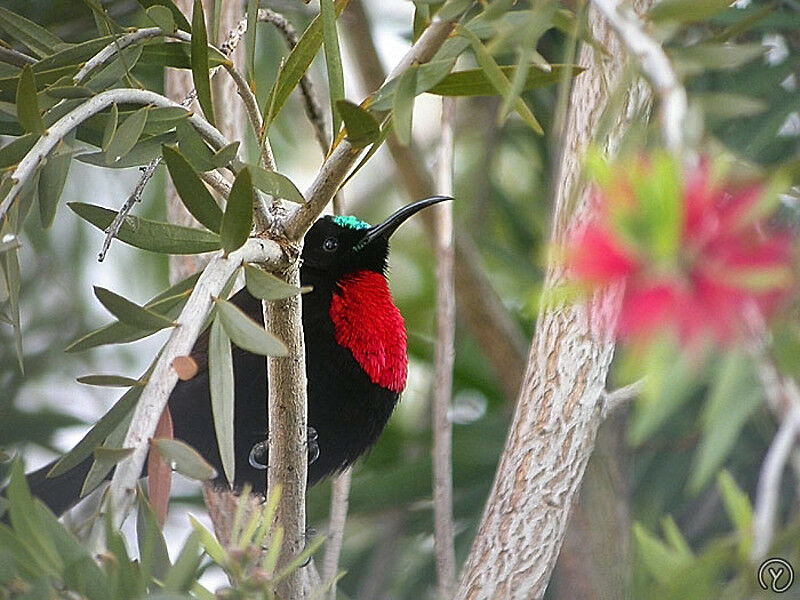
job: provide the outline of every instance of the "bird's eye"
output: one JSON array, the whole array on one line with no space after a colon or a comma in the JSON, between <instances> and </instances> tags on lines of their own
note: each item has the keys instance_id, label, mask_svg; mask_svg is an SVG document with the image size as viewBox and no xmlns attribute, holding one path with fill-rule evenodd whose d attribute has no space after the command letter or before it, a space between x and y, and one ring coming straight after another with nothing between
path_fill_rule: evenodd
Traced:
<instances>
[{"instance_id":1,"label":"bird's eye","mask_svg":"<svg viewBox=\"0 0 800 600\"><path fill-rule=\"evenodd\" d=\"M335 252L338 247L338 242L337 238L333 237L328 237L323 243L323 249L327 252Z\"/></svg>"}]
</instances>

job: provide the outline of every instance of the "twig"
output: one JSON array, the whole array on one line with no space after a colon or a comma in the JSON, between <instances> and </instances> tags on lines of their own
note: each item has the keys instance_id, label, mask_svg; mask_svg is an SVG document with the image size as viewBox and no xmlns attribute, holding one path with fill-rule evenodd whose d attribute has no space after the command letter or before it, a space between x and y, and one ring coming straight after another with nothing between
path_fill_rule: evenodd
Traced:
<instances>
[{"instance_id":1,"label":"twig","mask_svg":"<svg viewBox=\"0 0 800 600\"><path fill-rule=\"evenodd\" d=\"M321 577L323 581L330 581L335 577L338 570L339 559L343 541L344 530L347 516L349 495L352 473L352 469L348 468L333 479L331 487L331 504L329 532L321 567ZM336 584L334 583L330 591L330 600L336 600Z\"/></svg>"},{"instance_id":2,"label":"twig","mask_svg":"<svg viewBox=\"0 0 800 600\"><path fill-rule=\"evenodd\" d=\"M613 0L591 0L598 10L604 15L611 27L615 30L630 53L636 57L641 65L642 71L651 84L660 101L660 116L664 141L668 149L675 153L680 153L684 148L684 136L688 105L685 89L679 81L670 61L660 43L645 33L642 22L630 7L621 7Z\"/></svg>"},{"instance_id":3,"label":"twig","mask_svg":"<svg viewBox=\"0 0 800 600\"><path fill-rule=\"evenodd\" d=\"M304 102L304 107L306 114L314 129L316 137L324 155L326 155L331 145L327 135L322 108L315 92L311 80L305 73L300 80L300 87ZM297 33L291 23L281 14L267 8L258 10L258 21L273 24L283 36L290 51L294 49L299 40Z\"/></svg>"},{"instance_id":4,"label":"twig","mask_svg":"<svg viewBox=\"0 0 800 600\"><path fill-rule=\"evenodd\" d=\"M794 405L782 423L767 452L761 470L758 483L752 524L753 532L753 542L751 555L752 561L757 562L765 557L772 542L780 492L782 475L800 435L800 405Z\"/></svg>"},{"instance_id":5,"label":"twig","mask_svg":"<svg viewBox=\"0 0 800 600\"><path fill-rule=\"evenodd\" d=\"M206 172L200 172L199 174L202 179L223 197L227 198L231 188L232 184L220 174L215 171L210 171Z\"/></svg>"},{"instance_id":6,"label":"twig","mask_svg":"<svg viewBox=\"0 0 800 600\"><path fill-rule=\"evenodd\" d=\"M221 252L217 253L201 275L178 318L169 338L162 350L134 411L123 446L134 449L129 456L119 463L115 471L104 505L106 511L111 511L114 525L118 527L125 519L135 500L135 490L148 450L148 440L152 436L159 418L178 379L177 373L171 367L174 358L189 355L200 333L204 321L211 308L212 298L220 293L225 284L244 262L256 262L270 265L273 269L284 263L284 253L278 244L269 240L250 239L242 248L224 257ZM105 529L104 519L97 519L92 536L95 548L101 545Z\"/></svg>"},{"instance_id":7,"label":"twig","mask_svg":"<svg viewBox=\"0 0 800 600\"><path fill-rule=\"evenodd\" d=\"M9 64L20 67L23 67L27 64L36 64L36 59L11 48L6 48L0 45L0 61Z\"/></svg>"},{"instance_id":8,"label":"twig","mask_svg":"<svg viewBox=\"0 0 800 600\"><path fill-rule=\"evenodd\" d=\"M178 107L182 105L152 91L126 88L118 88L101 92L54 123L48 130L47 134L40 137L31 149L18 164L11 176L14 182L5 199L0 204L0 221L4 216L22 188L30 179L45 158L67 134L89 118L115 103L150 105L158 107ZM227 141L221 133L201 117L193 114L188 117L189 122L216 150L226 145Z\"/></svg>"},{"instance_id":9,"label":"twig","mask_svg":"<svg viewBox=\"0 0 800 600\"><path fill-rule=\"evenodd\" d=\"M610 392L606 391L603 395L602 418L604 419L620 407L639 396L643 391L645 383L644 378Z\"/></svg>"},{"instance_id":10,"label":"twig","mask_svg":"<svg viewBox=\"0 0 800 600\"><path fill-rule=\"evenodd\" d=\"M455 295L453 271L454 256L452 203L436 207L436 274L437 298L436 313L437 333L435 349L434 380L432 407L433 455L434 543L437 570L438 594L439 598L451 598L455 589L455 576L454 530L452 508L452 424L448 416L452 394L455 334ZM453 196L455 102L454 98L443 98L442 103L442 122L441 149L437 167L437 193Z\"/></svg>"}]
</instances>

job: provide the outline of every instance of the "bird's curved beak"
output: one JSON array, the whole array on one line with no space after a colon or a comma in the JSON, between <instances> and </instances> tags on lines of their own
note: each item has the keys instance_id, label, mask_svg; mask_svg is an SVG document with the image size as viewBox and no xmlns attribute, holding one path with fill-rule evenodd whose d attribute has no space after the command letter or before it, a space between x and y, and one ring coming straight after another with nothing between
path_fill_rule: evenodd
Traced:
<instances>
[{"instance_id":1,"label":"bird's curved beak","mask_svg":"<svg viewBox=\"0 0 800 600\"><path fill-rule=\"evenodd\" d=\"M453 198L448 196L438 196L438 195L416 201L401 208L388 217L382 222L367 229L365 235L356 245L356 249L362 248L374 241L380 238L388 240L401 224L418 212L428 207L441 202L453 200Z\"/></svg>"}]
</instances>

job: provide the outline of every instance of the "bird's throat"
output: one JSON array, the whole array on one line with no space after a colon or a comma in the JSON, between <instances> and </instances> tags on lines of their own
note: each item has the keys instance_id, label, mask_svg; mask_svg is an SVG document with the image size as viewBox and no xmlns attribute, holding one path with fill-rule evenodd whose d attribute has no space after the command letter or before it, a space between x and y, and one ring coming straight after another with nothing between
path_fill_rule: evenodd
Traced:
<instances>
[{"instance_id":1,"label":"bird's throat","mask_svg":"<svg viewBox=\"0 0 800 600\"><path fill-rule=\"evenodd\" d=\"M348 348L357 362L374 384L398 393L405 387L407 373L407 337L403 319L391 296L385 277L381 273L365 270L349 274L339 280L331 301L330 316L334 324L336 341L341 346Z\"/></svg>"}]
</instances>

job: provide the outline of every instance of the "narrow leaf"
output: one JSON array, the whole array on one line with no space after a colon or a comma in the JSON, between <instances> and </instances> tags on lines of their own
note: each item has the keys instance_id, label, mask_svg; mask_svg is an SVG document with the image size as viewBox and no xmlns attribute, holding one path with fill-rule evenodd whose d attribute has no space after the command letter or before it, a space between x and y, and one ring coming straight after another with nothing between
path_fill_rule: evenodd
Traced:
<instances>
[{"instance_id":1,"label":"narrow leaf","mask_svg":"<svg viewBox=\"0 0 800 600\"><path fill-rule=\"evenodd\" d=\"M181 152L194 168L200 171L207 171L215 168L213 159L214 153L208 146L200 134L188 122L182 121L176 127L176 131Z\"/></svg>"},{"instance_id":2,"label":"narrow leaf","mask_svg":"<svg viewBox=\"0 0 800 600\"><path fill-rule=\"evenodd\" d=\"M360 148L376 142L380 139L381 132L380 123L376 117L372 115L369 111L353 103L346 100L341 100L337 102L337 108L346 128L347 139L353 147Z\"/></svg>"},{"instance_id":3,"label":"narrow leaf","mask_svg":"<svg viewBox=\"0 0 800 600\"><path fill-rule=\"evenodd\" d=\"M220 240L216 234L198 229L153 221L128 215L125 220L117 238L137 248L168 254L195 254L220 249ZM79 216L103 231L112 223L117 213L115 211L89 204L75 202L67 205Z\"/></svg>"},{"instance_id":4,"label":"narrow leaf","mask_svg":"<svg viewBox=\"0 0 800 600\"><path fill-rule=\"evenodd\" d=\"M164 523L160 523L153 507L139 487L137 491L137 519L136 524L137 540L142 571L148 579L152 576L159 580L163 579L171 565L165 539L161 530Z\"/></svg>"},{"instance_id":5,"label":"narrow leaf","mask_svg":"<svg viewBox=\"0 0 800 600\"><path fill-rule=\"evenodd\" d=\"M191 165L176 148L169 146L163 146L162 154L176 189L184 204L191 214L203 225L215 233L219 233L222 217L222 212L213 197Z\"/></svg>"},{"instance_id":6,"label":"narrow leaf","mask_svg":"<svg viewBox=\"0 0 800 600\"><path fill-rule=\"evenodd\" d=\"M289 352L283 343L265 330L263 326L253 320L240 309L230 302L217 298L215 304L223 328L230 338L238 347L256 354L268 356L286 356Z\"/></svg>"},{"instance_id":7,"label":"narrow leaf","mask_svg":"<svg viewBox=\"0 0 800 600\"><path fill-rule=\"evenodd\" d=\"M190 33L192 30L187 20L179 8L174 3L172 0L137 0L140 5L146 9L147 9L153 6L163 6L170 10L175 21L179 28Z\"/></svg>"},{"instance_id":8,"label":"narrow leaf","mask_svg":"<svg viewBox=\"0 0 800 600\"><path fill-rule=\"evenodd\" d=\"M133 149L142 134L147 118L147 114L149 107L145 106L133 113L122 122L111 137L106 150L106 164L112 164L118 162L129 152Z\"/></svg>"},{"instance_id":9,"label":"narrow leaf","mask_svg":"<svg viewBox=\"0 0 800 600\"><path fill-rule=\"evenodd\" d=\"M188 592L192 585L197 580L197 571L200 565L202 557L199 545L200 535L194 530L186 541L173 567L169 570L164 578L164 590L167 592Z\"/></svg>"},{"instance_id":10,"label":"narrow leaf","mask_svg":"<svg viewBox=\"0 0 800 600\"><path fill-rule=\"evenodd\" d=\"M110 143L116 131L118 125L119 113L118 108L116 103L111 105L108 118L104 129L101 147L104 152L108 149Z\"/></svg>"},{"instance_id":11,"label":"narrow leaf","mask_svg":"<svg viewBox=\"0 0 800 600\"><path fill-rule=\"evenodd\" d=\"M209 75L208 50L208 43L203 6L201 0L194 0L192 19L191 59L193 79L199 103L207 120L214 126L215 123Z\"/></svg>"},{"instance_id":12,"label":"narrow leaf","mask_svg":"<svg viewBox=\"0 0 800 600\"><path fill-rule=\"evenodd\" d=\"M44 133L45 129L41 114L37 96L35 76L30 65L26 65L22 71L16 91L16 105L17 115L19 122L26 131L38 134Z\"/></svg>"},{"instance_id":13,"label":"narrow leaf","mask_svg":"<svg viewBox=\"0 0 800 600\"><path fill-rule=\"evenodd\" d=\"M225 168L233 161L237 158L238 150L240 143L238 140L225 146L213 154L211 161L215 168L222 169L220 168Z\"/></svg>"},{"instance_id":14,"label":"narrow leaf","mask_svg":"<svg viewBox=\"0 0 800 600\"><path fill-rule=\"evenodd\" d=\"M401 75L396 86L395 90L393 106L393 118L395 135L399 143L404 146L408 145L411 139L414 102L417 84L417 66L412 66Z\"/></svg>"},{"instance_id":15,"label":"narrow leaf","mask_svg":"<svg viewBox=\"0 0 800 600\"><path fill-rule=\"evenodd\" d=\"M146 10L147 15L160 29L166 33L174 33L177 29L174 17L171 10L165 6L155 5Z\"/></svg>"},{"instance_id":16,"label":"narrow leaf","mask_svg":"<svg viewBox=\"0 0 800 600\"><path fill-rule=\"evenodd\" d=\"M310 286L301 288L288 283L269 273L255 266L249 264L245 264L245 277L247 290L257 298L270 301L288 298L311 290Z\"/></svg>"},{"instance_id":17,"label":"narrow leaf","mask_svg":"<svg viewBox=\"0 0 800 600\"><path fill-rule=\"evenodd\" d=\"M139 380L128 377L116 375L88 375L76 378L78 382L87 385L107 387L129 387L143 384Z\"/></svg>"},{"instance_id":18,"label":"narrow leaf","mask_svg":"<svg viewBox=\"0 0 800 600\"><path fill-rule=\"evenodd\" d=\"M274 197L283 199L300 204L304 204L305 200L302 194L292 181L284 175L275 171L269 171L261 167L254 165L246 165L251 174L253 185L261 191Z\"/></svg>"},{"instance_id":19,"label":"narrow leaf","mask_svg":"<svg viewBox=\"0 0 800 600\"><path fill-rule=\"evenodd\" d=\"M119 295L99 286L94 286L94 293L103 306L123 323L145 330L158 330L176 325L171 320L134 303Z\"/></svg>"},{"instance_id":20,"label":"narrow leaf","mask_svg":"<svg viewBox=\"0 0 800 600\"><path fill-rule=\"evenodd\" d=\"M5 32L28 48L40 57L43 58L66 46L66 43L43 27L5 8L0 7L0 26Z\"/></svg>"},{"instance_id":21,"label":"narrow leaf","mask_svg":"<svg viewBox=\"0 0 800 600\"><path fill-rule=\"evenodd\" d=\"M230 340L222 326L219 319L215 319L211 325L209 341L209 370L211 403L217 442L220 452L220 457L227 481L232 485L235 479L234 432L234 375Z\"/></svg>"},{"instance_id":22,"label":"narrow leaf","mask_svg":"<svg viewBox=\"0 0 800 600\"><path fill-rule=\"evenodd\" d=\"M38 134L31 133L15 138L0 149L0 170L18 164L33 146L39 138Z\"/></svg>"},{"instance_id":23,"label":"narrow leaf","mask_svg":"<svg viewBox=\"0 0 800 600\"><path fill-rule=\"evenodd\" d=\"M189 478L201 481L211 480L217 476L217 472L199 453L186 443L175 439L153 439L150 444L157 450L170 466L174 470Z\"/></svg>"},{"instance_id":24,"label":"narrow leaf","mask_svg":"<svg viewBox=\"0 0 800 600\"><path fill-rule=\"evenodd\" d=\"M76 446L60 459L56 463L48 473L47 478L57 477L64 474L79 464L93 453L94 449L102 443L111 433L132 411L142 391L142 386L136 386L129 389L80 441Z\"/></svg>"},{"instance_id":25,"label":"narrow leaf","mask_svg":"<svg viewBox=\"0 0 800 600\"><path fill-rule=\"evenodd\" d=\"M336 24L336 14L333 0L320 0L320 15L322 22L325 58L329 85L329 91L333 129L331 139L335 139L341 126L341 118L336 104L345 97L343 69Z\"/></svg>"},{"instance_id":26,"label":"narrow leaf","mask_svg":"<svg viewBox=\"0 0 800 600\"><path fill-rule=\"evenodd\" d=\"M226 255L242 246L246 241L253 227L253 213L254 193L250 169L246 166L238 174L229 193L227 204L222 219L220 229L220 239Z\"/></svg>"},{"instance_id":27,"label":"narrow leaf","mask_svg":"<svg viewBox=\"0 0 800 600\"><path fill-rule=\"evenodd\" d=\"M189 519L193 529L199 534L199 541L204 550L215 563L220 564L225 564L227 557L227 553L219 542L214 534L209 531L194 517L190 513Z\"/></svg>"},{"instance_id":28,"label":"narrow leaf","mask_svg":"<svg viewBox=\"0 0 800 600\"><path fill-rule=\"evenodd\" d=\"M71 153L63 152L59 154L52 154L47 158L44 166L41 171L38 184L38 197L40 220L43 228L49 228L53 223L58 203L64 188L72 160Z\"/></svg>"},{"instance_id":29,"label":"narrow leaf","mask_svg":"<svg viewBox=\"0 0 800 600\"><path fill-rule=\"evenodd\" d=\"M255 92L255 62L256 40L258 17L258 0L247 0L247 29L245 35L246 69L246 73L248 81Z\"/></svg>"}]
</instances>

